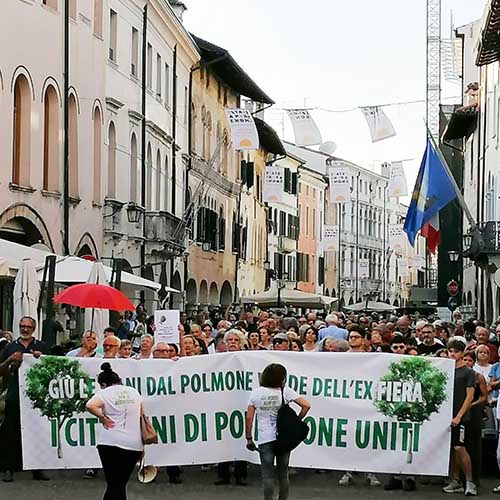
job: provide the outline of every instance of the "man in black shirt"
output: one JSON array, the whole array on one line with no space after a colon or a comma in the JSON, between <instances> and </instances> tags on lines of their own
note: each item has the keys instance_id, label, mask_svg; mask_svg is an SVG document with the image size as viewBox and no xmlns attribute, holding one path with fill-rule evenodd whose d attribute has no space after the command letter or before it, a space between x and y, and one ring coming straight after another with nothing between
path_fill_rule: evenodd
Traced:
<instances>
[{"instance_id":1,"label":"man in black shirt","mask_svg":"<svg viewBox=\"0 0 500 500\"><path fill-rule=\"evenodd\" d=\"M444 346L436 342L435 337L436 334L434 326L429 323L421 328L421 333L422 341L417 348L420 355L432 355Z\"/></svg>"},{"instance_id":2,"label":"man in black shirt","mask_svg":"<svg viewBox=\"0 0 500 500\"><path fill-rule=\"evenodd\" d=\"M6 346L0 353L0 376L8 377L8 383L5 408L5 416L0 429L0 468L5 474L3 481L8 482L13 481L13 472L22 470L22 454L19 398L18 371L23 359L23 354L31 354L36 357L50 352L45 343L34 338L33 334L36 328L36 321L30 317L22 317L19 325L20 337ZM41 471L33 471L33 478L37 480L46 480L49 478Z\"/></svg>"},{"instance_id":3,"label":"man in black shirt","mask_svg":"<svg viewBox=\"0 0 500 500\"><path fill-rule=\"evenodd\" d=\"M464 488L460 480L460 475L462 471L466 479L465 492L465 496L476 496L477 492L476 487L472 480L472 469L470 457L465 447L465 423L469 421L470 417L470 409L473 399L476 380L474 371L468 368L463 360L464 351L466 347L465 343L457 338L451 338L447 345L449 354L449 358L455 360L455 380L453 394L453 413L454 417L451 422L452 431L451 435L452 457L451 469L452 473L452 479L450 483L442 489L447 493L464 493Z\"/></svg>"}]
</instances>

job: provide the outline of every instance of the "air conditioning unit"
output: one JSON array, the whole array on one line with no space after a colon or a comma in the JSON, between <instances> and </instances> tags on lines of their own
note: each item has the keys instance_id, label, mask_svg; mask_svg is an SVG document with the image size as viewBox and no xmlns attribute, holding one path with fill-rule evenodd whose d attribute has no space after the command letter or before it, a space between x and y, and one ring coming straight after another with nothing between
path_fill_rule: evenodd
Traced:
<instances>
[{"instance_id":1,"label":"air conditioning unit","mask_svg":"<svg viewBox=\"0 0 500 500\"><path fill-rule=\"evenodd\" d=\"M114 48L110 47L109 50L109 59L113 61L115 61L115 53Z\"/></svg>"}]
</instances>

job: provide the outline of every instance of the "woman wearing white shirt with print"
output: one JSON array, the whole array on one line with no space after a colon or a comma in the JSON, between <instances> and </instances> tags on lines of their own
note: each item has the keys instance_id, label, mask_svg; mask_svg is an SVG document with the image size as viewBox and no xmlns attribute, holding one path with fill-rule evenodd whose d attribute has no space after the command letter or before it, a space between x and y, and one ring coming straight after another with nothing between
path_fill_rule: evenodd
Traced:
<instances>
[{"instance_id":1,"label":"woman wearing white shirt with print","mask_svg":"<svg viewBox=\"0 0 500 500\"><path fill-rule=\"evenodd\" d=\"M86 404L86 409L98 418L102 424L98 431L97 446L107 484L107 488L102 500L126 500L126 487L131 474L137 462L141 458L143 451L142 437L140 423L142 408L142 399L140 395L134 388L122 385L119 375L112 370L109 362L101 364L101 372L98 377L98 382L102 390L92 397Z\"/></svg>"},{"instance_id":2,"label":"woman wearing white shirt with print","mask_svg":"<svg viewBox=\"0 0 500 500\"><path fill-rule=\"evenodd\" d=\"M261 469L265 500L272 500L274 491L274 463L276 458L277 471L279 486L279 500L287 500L289 488L288 467L290 451L281 451L276 449L277 415L283 401L287 404L292 401L300 407L299 417L303 418L311 408L307 400L300 396L293 390L285 386L287 375L286 368L280 364L270 364L262 371L260 387L252 390L249 401L246 418L246 430L247 448L252 451L258 449L261 460ZM252 434L254 415L257 421L258 448L253 441Z\"/></svg>"}]
</instances>

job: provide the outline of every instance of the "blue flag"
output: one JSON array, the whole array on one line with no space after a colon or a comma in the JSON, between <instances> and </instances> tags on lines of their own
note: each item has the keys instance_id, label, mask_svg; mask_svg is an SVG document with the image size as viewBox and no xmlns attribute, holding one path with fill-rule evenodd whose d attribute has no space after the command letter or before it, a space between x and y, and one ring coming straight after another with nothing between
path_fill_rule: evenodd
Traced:
<instances>
[{"instance_id":1,"label":"blue flag","mask_svg":"<svg viewBox=\"0 0 500 500\"><path fill-rule=\"evenodd\" d=\"M427 144L415 185L410 205L406 217L405 223L403 228L407 235L410 243L413 247L415 241L416 235L423 225L430 221L442 208L455 199L457 195L453 184L441 160L428 139Z\"/></svg>"}]
</instances>

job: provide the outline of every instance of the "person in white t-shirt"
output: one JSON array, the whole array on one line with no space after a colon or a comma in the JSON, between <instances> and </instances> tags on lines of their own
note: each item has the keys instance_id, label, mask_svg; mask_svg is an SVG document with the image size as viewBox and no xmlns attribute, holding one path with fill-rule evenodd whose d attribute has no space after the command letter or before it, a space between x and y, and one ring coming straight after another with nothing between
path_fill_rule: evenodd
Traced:
<instances>
[{"instance_id":1,"label":"person in white t-shirt","mask_svg":"<svg viewBox=\"0 0 500 500\"><path fill-rule=\"evenodd\" d=\"M102 425L98 430L97 439L97 447L107 484L107 488L102 500L126 500L126 486L136 464L141 458L143 451L142 437L140 423L142 408L142 398L135 388L122 385L119 375L112 370L110 363L106 362L101 365L102 372L98 375L98 382L102 390L93 396L86 404L86 409L92 414L98 418Z\"/></svg>"},{"instance_id":2,"label":"person in white t-shirt","mask_svg":"<svg viewBox=\"0 0 500 500\"><path fill-rule=\"evenodd\" d=\"M283 404L294 402L300 407L299 417L303 418L310 409L310 405L306 399L300 396L293 390L286 386L287 373L285 367L280 364L270 364L263 371L261 376L260 387L253 389L250 395L246 418L246 429L247 449L254 451L258 449L261 461L261 470L265 500L272 500L274 491L274 463L276 458L277 471L279 486L279 500L287 500L289 488L288 467L290 452L280 451L275 448L278 411ZM252 433L254 416L257 420L257 441L258 448L253 440Z\"/></svg>"}]
</instances>

